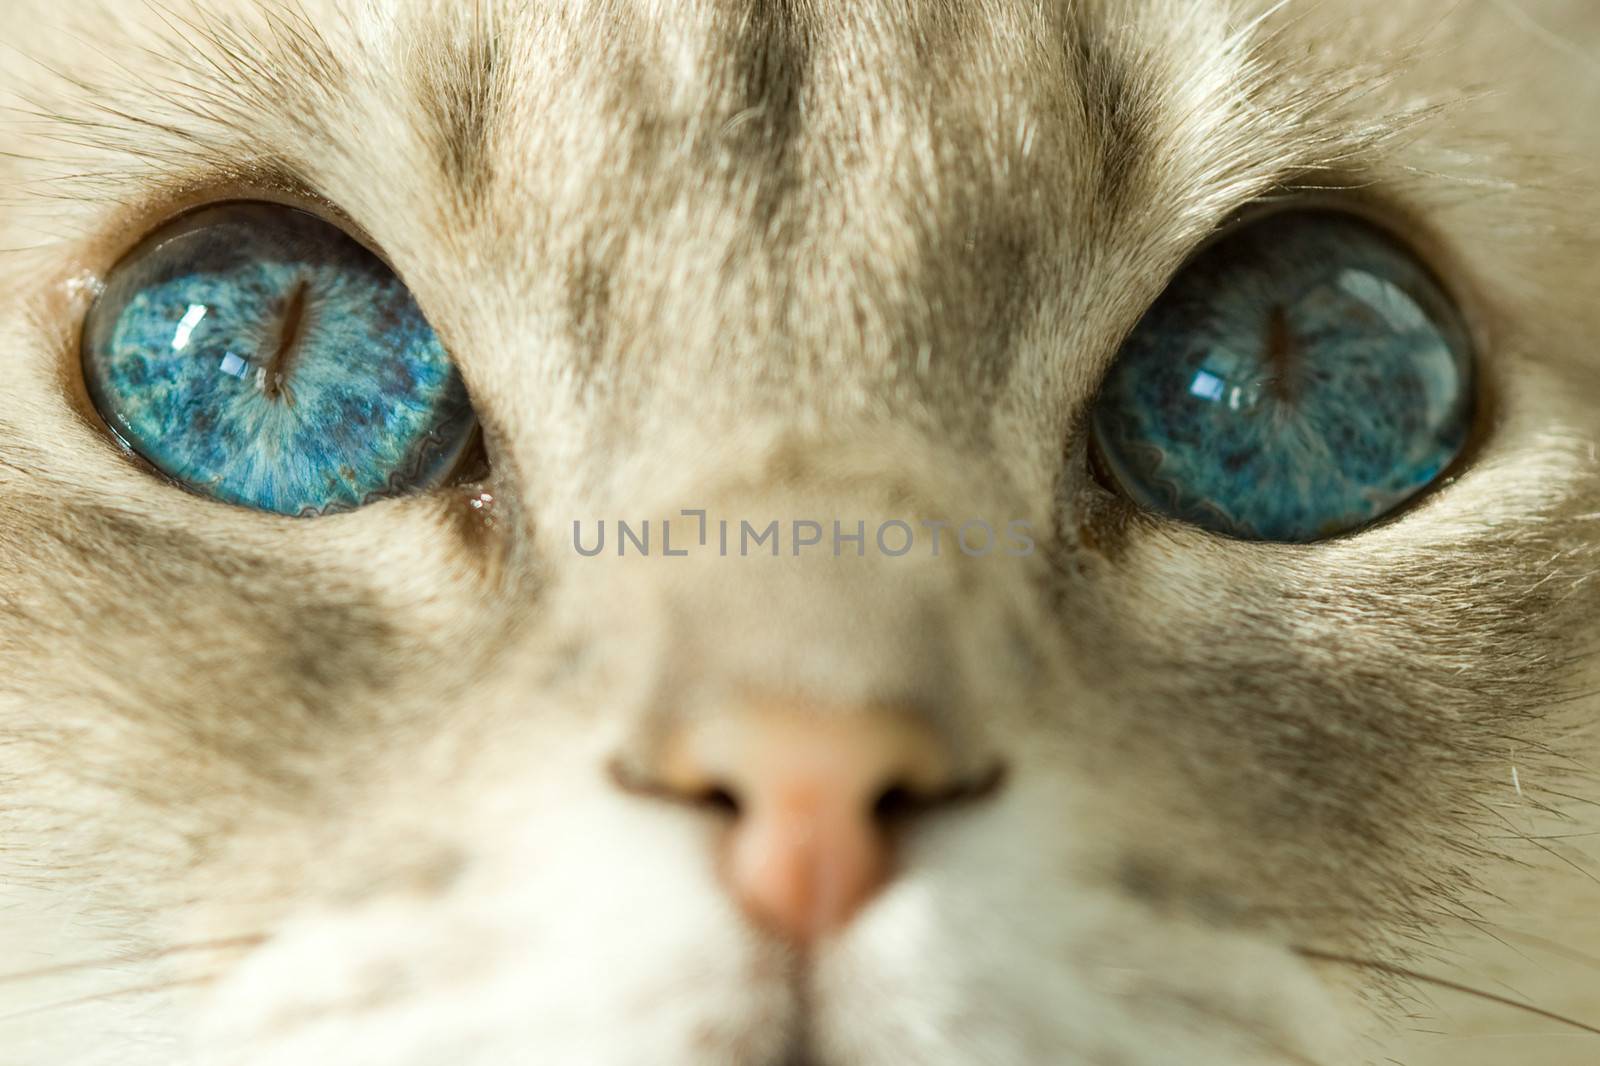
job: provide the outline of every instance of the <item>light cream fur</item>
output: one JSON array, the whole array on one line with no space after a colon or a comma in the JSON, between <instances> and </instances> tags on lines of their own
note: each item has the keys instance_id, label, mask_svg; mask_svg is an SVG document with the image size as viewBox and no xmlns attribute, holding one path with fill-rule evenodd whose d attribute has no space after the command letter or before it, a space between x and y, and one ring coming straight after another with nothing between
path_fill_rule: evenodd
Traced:
<instances>
[{"instance_id":1,"label":"light cream fur","mask_svg":"<svg viewBox=\"0 0 1600 1066\"><path fill-rule=\"evenodd\" d=\"M1600 19L1591 0L1080 0L489 0L0 2L0 1066L1013 1066L1336 1066L1364 1062L1571 1066L1600 1060L1600 1037L1394 973L1404 967L1600 1026L1600 780L1595 779L1600 401ZM1386 219L1436 263L1479 330L1489 419L1469 467L1396 521L1308 549L1236 543L1135 513L1090 476L1081 416L1125 333L1196 244L1250 203L1298 196L1349 201ZM347 217L411 285L468 378L490 450L487 481L318 520L277 520L184 494L126 460L98 428L76 375L77 332L100 279L139 237L187 206L237 197L276 199ZM794 691L835 707L891 698L942 721L968 755L997 754L1011 771L993 799L918 822L899 840L894 884L805 967L745 924L716 881L717 818L623 793L605 766L675 716L716 712L749 687ZM991 517L1032 521L1042 550L1031 558L581 559L570 548L571 522L671 516L685 506L732 518ZM1364 958L1380 969L1308 961L1296 948Z\"/></svg>"}]
</instances>

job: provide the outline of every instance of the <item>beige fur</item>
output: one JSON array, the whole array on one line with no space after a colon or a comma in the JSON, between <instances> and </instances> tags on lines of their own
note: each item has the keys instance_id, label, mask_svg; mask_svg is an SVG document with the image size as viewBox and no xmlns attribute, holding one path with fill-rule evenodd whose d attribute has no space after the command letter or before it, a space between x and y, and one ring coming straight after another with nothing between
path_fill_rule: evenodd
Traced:
<instances>
[{"instance_id":1,"label":"beige fur","mask_svg":"<svg viewBox=\"0 0 1600 1066\"><path fill-rule=\"evenodd\" d=\"M1600 19L1591 0L1300 0L1277 6L1220 0L484 0L179 0L0 0L0 1066L567 1066L1169 1066L1600 1062L1600 1037L1395 973L1429 974L1600 1026L1600 783L1595 777L1600 239ZM1309 549L1231 542L1133 512L1089 476L1081 416L1120 340L1195 244L1251 201L1297 195L1351 199L1394 221L1463 295L1483 341L1492 422L1467 470L1396 521ZM469 379L491 455L487 482L317 520L280 520L185 495L126 461L96 425L76 373L77 332L98 280L140 235L189 205L245 196L342 212L405 276ZM802 690L831 705L901 698L1011 766L994 798L917 824L899 843L897 879L806 971L806 1064L783 1058L801 1017L796 960L744 924L714 878L717 819L621 792L606 763L672 715L696 713L746 685ZM1032 521L1043 549L1033 558L582 559L570 547L572 521L672 516L686 506L735 518L995 515ZM1309 961L1297 949L1371 959L1379 969Z\"/></svg>"}]
</instances>

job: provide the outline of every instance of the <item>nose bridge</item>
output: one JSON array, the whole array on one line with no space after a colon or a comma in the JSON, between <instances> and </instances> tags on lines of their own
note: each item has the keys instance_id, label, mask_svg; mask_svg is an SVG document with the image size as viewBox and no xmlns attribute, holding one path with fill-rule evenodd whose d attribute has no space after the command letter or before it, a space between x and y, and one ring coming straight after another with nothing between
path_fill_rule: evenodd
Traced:
<instances>
[{"instance_id":1,"label":"nose bridge","mask_svg":"<svg viewBox=\"0 0 1600 1066\"><path fill-rule=\"evenodd\" d=\"M967 473L977 467L911 436L809 439L791 435L740 463L687 468L672 486L639 495L650 500L574 523L563 585L596 641L616 645L635 634L632 668L649 670L654 713L673 714L760 695L790 698L806 704L914 708L942 728L956 723L981 688L1000 699L991 682L1018 673L989 667L1010 662L1027 640L1037 533L1006 500L1003 488Z\"/></svg>"},{"instance_id":2,"label":"nose bridge","mask_svg":"<svg viewBox=\"0 0 1600 1066\"><path fill-rule=\"evenodd\" d=\"M668 633L672 669L668 673L681 690L666 696L676 705L712 706L732 700L773 697L822 706L891 707L914 711L945 727L958 704L964 701L969 684L960 647L962 622L939 577L903 560L819 559L762 560L753 566L723 567L717 575L675 583L668 593L674 623Z\"/></svg>"}]
</instances>

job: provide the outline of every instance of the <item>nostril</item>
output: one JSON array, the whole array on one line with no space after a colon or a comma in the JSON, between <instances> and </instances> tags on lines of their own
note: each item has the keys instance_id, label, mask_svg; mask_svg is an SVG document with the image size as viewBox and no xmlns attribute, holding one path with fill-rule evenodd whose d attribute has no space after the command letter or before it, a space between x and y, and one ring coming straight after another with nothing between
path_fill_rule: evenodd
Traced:
<instances>
[{"instance_id":1,"label":"nostril","mask_svg":"<svg viewBox=\"0 0 1600 1066\"><path fill-rule=\"evenodd\" d=\"M886 822L902 820L914 814L923 803L905 785L895 784L883 790L872 805L872 814L875 821Z\"/></svg>"},{"instance_id":2,"label":"nostril","mask_svg":"<svg viewBox=\"0 0 1600 1066\"><path fill-rule=\"evenodd\" d=\"M1003 784L1005 772L1003 765L997 764L984 772L942 788L933 790L921 789L901 781L894 781L879 792L871 807L873 819L881 823L899 821L934 810L984 799L995 793Z\"/></svg>"},{"instance_id":3,"label":"nostril","mask_svg":"<svg viewBox=\"0 0 1600 1066\"><path fill-rule=\"evenodd\" d=\"M709 788L700 796L698 801L700 805L714 811L736 817L740 814L741 808L740 801L733 791L726 787L714 786Z\"/></svg>"},{"instance_id":4,"label":"nostril","mask_svg":"<svg viewBox=\"0 0 1600 1066\"><path fill-rule=\"evenodd\" d=\"M938 809L989 798L1002 786L1006 775L1004 765L996 764L987 770L941 788L930 788L907 777L894 779L873 793L868 808L870 819L878 823L896 822ZM747 804L735 785L704 779L693 783L664 780L618 759L608 763L608 775L624 791L630 794L702 808L736 818L746 813ZM751 787L759 791L764 783L758 779Z\"/></svg>"}]
</instances>

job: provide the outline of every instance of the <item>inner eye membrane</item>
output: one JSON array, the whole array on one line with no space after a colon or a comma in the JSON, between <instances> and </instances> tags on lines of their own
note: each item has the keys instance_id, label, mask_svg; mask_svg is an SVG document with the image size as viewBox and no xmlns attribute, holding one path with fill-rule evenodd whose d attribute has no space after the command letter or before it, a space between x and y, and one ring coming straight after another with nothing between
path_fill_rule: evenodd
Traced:
<instances>
[{"instance_id":1,"label":"inner eye membrane","mask_svg":"<svg viewBox=\"0 0 1600 1066\"><path fill-rule=\"evenodd\" d=\"M1268 215L1226 234L1187 265L1135 329L1103 384L1092 415L1093 448L1119 489L1146 509L1236 538L1304 544L1349 532L1393 512L1437 480L1464 450L1474 417L1473 346L1461 312L1424 262L1386 231L1348 212L1302 209Z\"/></svg>"},{"instance_id":2,"label":"inner eye membrane","mask_svg":"<svg viewBox=\"0 0 1600 1066\"><path fill-rule=\"evenodd\" d=\"M89 395L116 438L166 476L193 490L229 503L284 515L309 516L353 509L381 498L438 487L457 469L476 435L476 418L460 374L407 288L382 260L343 231L307 212L277 205L244 203L207 207L184 216L152 235L113 269L84 326L83 365Z\"/></svg>"}]
</instances>

